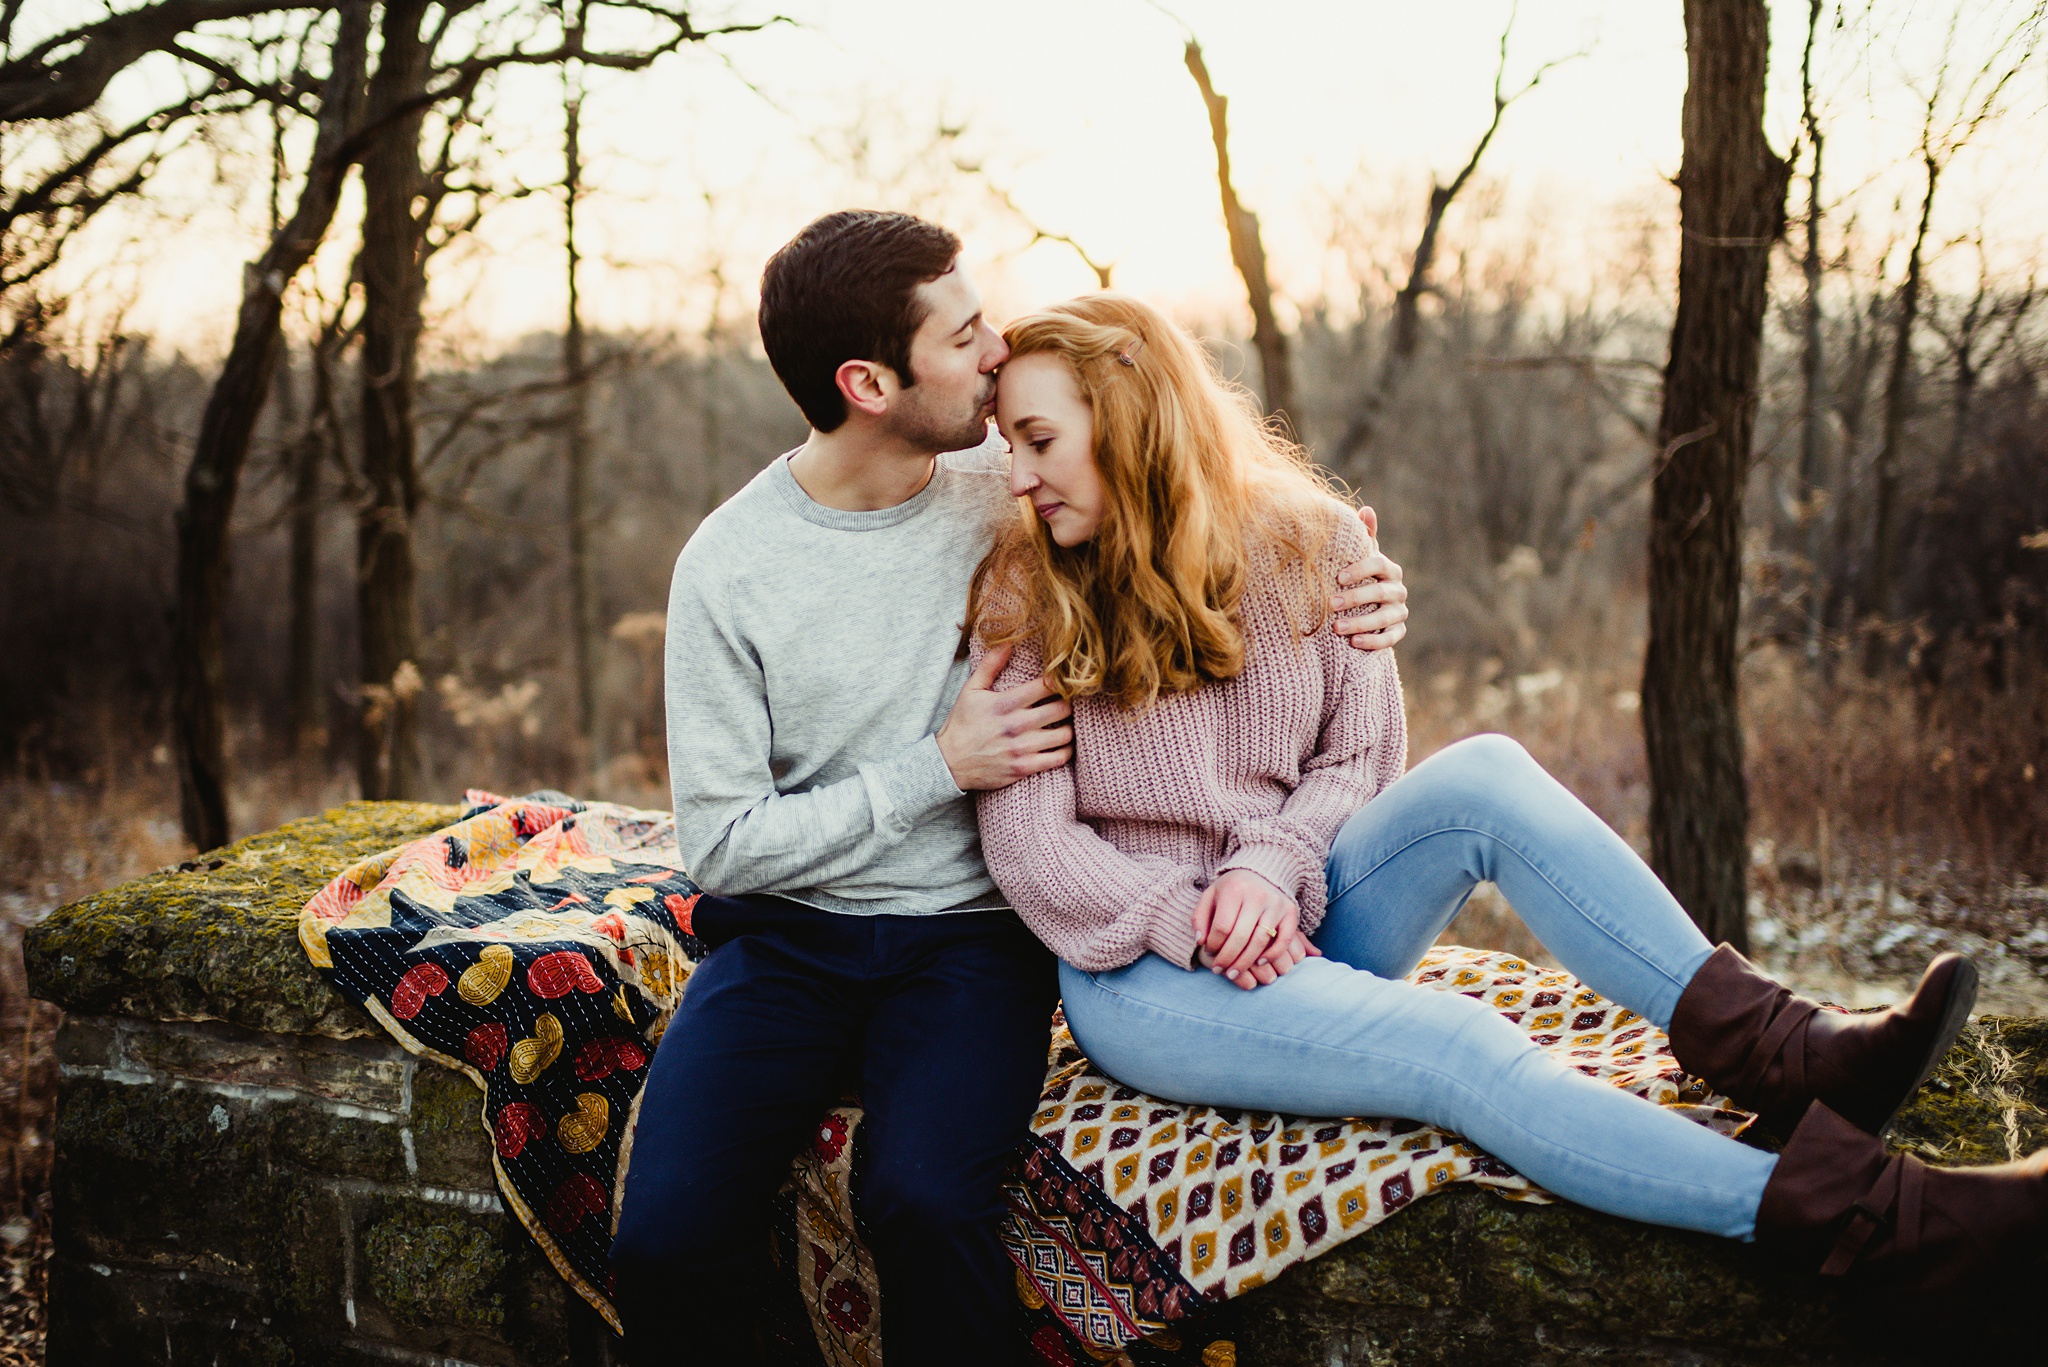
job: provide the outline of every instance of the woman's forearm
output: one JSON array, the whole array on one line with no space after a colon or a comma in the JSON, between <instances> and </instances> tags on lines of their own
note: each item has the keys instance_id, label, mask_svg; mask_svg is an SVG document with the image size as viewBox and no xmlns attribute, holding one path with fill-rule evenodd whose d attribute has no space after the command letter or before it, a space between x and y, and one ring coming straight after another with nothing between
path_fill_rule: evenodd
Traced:
<instances>
[{"instance_id":1,"label":"woman's forearm","mask_svg":"<svg viewBox=\"0 0 2048 1367\"><path fill-rule=\"evenodd\" d=\"M1159 856L1127 853L1113 846L1073 814L1072 771L1062 768L977 797L984 853L991 875L1027 924L1061 959L1092 972L1125 965L1150 950L1184 966L1191 962L1195 947L1193 916L1203 879L1201 869Z\"/></svg>"}]
</instances>

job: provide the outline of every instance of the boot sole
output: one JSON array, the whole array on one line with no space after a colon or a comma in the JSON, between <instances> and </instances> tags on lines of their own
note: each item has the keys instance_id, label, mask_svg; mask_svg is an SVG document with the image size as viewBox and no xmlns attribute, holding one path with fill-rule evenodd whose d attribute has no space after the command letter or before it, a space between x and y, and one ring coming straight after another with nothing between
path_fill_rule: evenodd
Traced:
<instances>
[{"instance_id":1,"label":"boot sole","mask_svg":"<svg viewBox=\"0 0 2048 1367\"><path fill-rule=\"evenodd\" d=\"M1876 1129L1877 1138L1883 1139L1888 1135L1900 1111L1917 1093L1955 1043L1974 1008L1979 986L1979 974L1972 960L1961 956L1951 983L1934 1044L1930 1049L1916 1078L1901 1096L1899 1102Z\"/></svg>"}]
</instances>

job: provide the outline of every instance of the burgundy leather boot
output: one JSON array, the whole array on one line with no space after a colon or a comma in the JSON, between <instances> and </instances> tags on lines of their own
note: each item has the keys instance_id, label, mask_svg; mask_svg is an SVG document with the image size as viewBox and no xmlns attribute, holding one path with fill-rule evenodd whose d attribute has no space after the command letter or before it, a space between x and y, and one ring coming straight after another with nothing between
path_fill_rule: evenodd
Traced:
<instances>
[{"instance_id":1,"label":"burgundy leather boot","mask_svg":"<svg viewBox=\"0 0 2048 1367\"><path fill-rule=\"evenodd\" d=\"M1799 1122L1810 1102L1819 1101L1860 1129L1878 1136L1952 1046L1975 1003L1978 978L1973 963L1957 954L1945 954L1932 961L1909 1000L1880 1012L1850 1013L1823 1007L1784 988L1724 943L1702 966L1678 1000L1669 1033L1673 1053L1683 1068L1745 1107L1760 1112L1767 1127L1782 1135Z\"/></svg>"},{"instance_id":2,"label":"burgundy leather boot","mask_svg":"<svg viewBox=\"0 0 2048 1367\"><path fill-rule=\"evenodd\" d=\"M1921 1293L1945 1290L1990 1272L2020 1255L2037 1252L2048 1229L2048 1148L2012 1163L1968 1168L1936 1168L1908 1155L1888 1153L1882 1141L1816 1102L1797 1125L1763 1193L1755 1231L1759 1246L1817 1266L1823 1276L1848 1278L1889 1291Z\"/></svg>"}]
</instances>

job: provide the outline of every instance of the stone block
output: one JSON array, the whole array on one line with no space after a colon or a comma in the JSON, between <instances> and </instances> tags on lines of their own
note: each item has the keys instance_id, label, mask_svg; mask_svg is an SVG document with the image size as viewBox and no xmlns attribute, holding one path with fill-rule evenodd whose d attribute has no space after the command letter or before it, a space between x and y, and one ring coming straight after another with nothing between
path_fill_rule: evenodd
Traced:
<instances>
[{"instance_id":1,"label":"stone block","mask_svg":"<svg viewBox=\"0 0 2048 1367\"><path fill-rule=\"evenodd\" d=\"M121 1364L126 1367L183 1367L217 1363L239 1367L284 1367L294 1361L290 1342L267 1323L266 1307L240 1284L190 1273L79 1262L59 1254L50 1265L47 1361L57 1367L67 1364Z\"/></svg>"},{"instance_id":2,"label":"stone block","mask_svg":"<svg viewBox=\"0 0 2048 1367\"><path fill-rule=\"evenodd\" d=\"M353 1310L362 1337L487 1367L519 1367L568 1361L568 1300L574 1299L523 1230L502 1211L490 1213L394 1193L366 1197L353 1209L352 1256L356 1270Z\"/></svg>"},{"instance_id":3,"label":"stone block","mask_svg":"<svg viewBox=\"0 0 2048 1367\"><path fill-rule=\"evenodd\" d=\"M609 1332L560 1279L498 1200L478 1091L466 1078L410 1057L309 967L295 937L298 908L343 865L452 821L456 809L418 804L351 804L61 909L30 937L34 989L70 1012L58 1042L61 1076L54 1212L59 1250L52 1363L460 1360L507 1367L604 1360Z\"/></svg>"},{"instance_id":4,"label":"stone block","mask_svg":"<svg viewBox=\"0 0 2048 1367\"><path fill-rule=\"evenodd\" d=\"M482 1122L484 1094L467 1076L432 1064L421 1064L413 1080L410 1125L419 1182L438 1186L494 1191L496 1180L490 1137Z\"/></svg>"},{"instance_id":5,"label":"stone block","mask_svg":"<svg viewBox=\"0 0 2048 1367\"><path fill-rule=\"evenodd\" d=\"M55 1040L55 1055L60 1067L107 1067L117 1065L119 1041L118 1020L73 1016L66 1019Z\"/></svg>"},{"instance_id":6,"label":"stone block","mask_svg":"<svg viewBox=\"0 0 2048 1367\"><path fill-rule=\"evenodd\" d=\"M128 1064L183 1081L230 1084L239 1088L279 1089L397 1115L405 1110L404 1091L414 1060L389 1038L350 1040L282 1036L210 1024L151 1024L130 1025L121 1032L122 1057Z\"/></svg>"},{"instance_id":7,"label":"stone block","mask_svg":"<svg viewBox=\"0 0 2048 1367\"><path fill-rule=\"evenodd\" d=\"M219 1020L274 1034L351 1037L381 1034L367 1015L330 988L301 952L296 935L297 911L336 873L353 861L452 823L460 809L435 804L357 802L280 827L60 909L24 936L24 953L33 992L73 1013L155 1020Z\"/></svg>"},{"instance_id":8,"label":"stone block","mask_svg":"<svg viewBox=\"0 0 2048 1367\"><path fill-rule=\"evenodd\" d=\"M61 1089L56 1128L57 1157L52 1178L53 1200L62 1217L54 1228L59 1247L103 1259L115 1257L244 1275L279 1258L281 1229L297 1198L293 1176L268 1161L273 1127L245 1101L192 1091L91 1079L66 1079Z\"/></svg>"}]
</instances>

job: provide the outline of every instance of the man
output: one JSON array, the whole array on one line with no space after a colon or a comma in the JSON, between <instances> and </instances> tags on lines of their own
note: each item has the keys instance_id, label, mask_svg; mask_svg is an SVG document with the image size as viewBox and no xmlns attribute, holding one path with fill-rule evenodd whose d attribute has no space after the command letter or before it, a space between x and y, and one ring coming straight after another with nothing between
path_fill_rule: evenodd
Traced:
<instances>
[{"instance_id":1,"label":"man","mask_svg":"<svg viewBox=\"0 0 2048 1367\"><path fill-rule=\"evenodd\" d=\"M693 909L693 932L710 946L656 1055L643 1098L613 1256L629 1343L687 1342L690 1361L748 1362L758 1354L744 1286L762 1273L762 1210L819 1116L852 1082L866 1110L857 1204L884 1284L891 1367L1017 1360L1012 1272L998 1238L1003 1170L1038 1100L1056 985L1054 961L1005 906L982 862L969 791L1003 786L1071 758L1070 708L1041 683L998 692L999 651L971 678L956 652L969 579L1001 518L1015 515L1001 454L983 446L1005 344L988 324L951 232L907 215L850 210L813 222L767 264L759 317L768 358L813 428L804 446L772 464L703 523L679 557L670 602L666 661L669 747L682 860L706 894ZM1400 570L1377 555L1353 567L1339 609L1374 608L1342 626L1388 646L1406 629Z\"/></svg>"}]
</instances>

